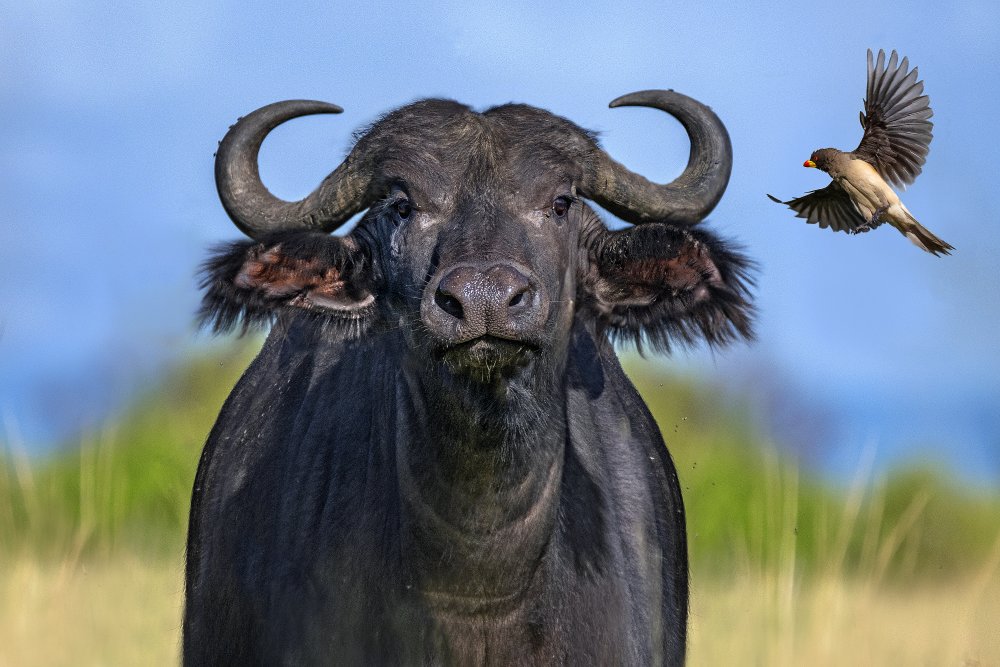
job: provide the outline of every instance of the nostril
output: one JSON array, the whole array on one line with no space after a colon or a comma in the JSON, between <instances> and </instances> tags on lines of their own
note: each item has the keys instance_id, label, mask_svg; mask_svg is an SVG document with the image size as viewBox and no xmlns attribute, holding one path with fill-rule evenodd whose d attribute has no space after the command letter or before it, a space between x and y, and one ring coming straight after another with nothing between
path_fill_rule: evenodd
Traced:
<instances>
[{"instance_id":1,"label":"nostril","mask_svg":"<svg viewBox=\"0 0 1000 667\"><path fill-rule=\"evenodd\" d=\"M527 289L523 289L514 294L510 299L508 303L508 308L515 308L524 301L524 298L528 291Z\"/></svg>"},{"instance_id":2,"label":"nostril","mask_svg":"<svg viewBox=\"0 0 1000 667\"><path fill-rule=\"evenodd\" d=\"M440 289L435 292L435 302L438 307L456 319L463 319L464 315L464 311L461 302L455 297Z\"/></svg>"}]
</instances>

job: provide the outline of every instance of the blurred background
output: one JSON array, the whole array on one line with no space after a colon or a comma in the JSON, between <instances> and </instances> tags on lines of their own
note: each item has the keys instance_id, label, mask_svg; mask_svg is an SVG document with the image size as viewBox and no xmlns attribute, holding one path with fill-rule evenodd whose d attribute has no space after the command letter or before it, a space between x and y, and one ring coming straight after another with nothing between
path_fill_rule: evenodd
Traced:
<instances>
[{"instance_id":1,"label":"blurred background","mask_svg":"<svg viewBox=\"0 0 1000 667\"><path fill-rule=\"evenodd\" d=\"M0 6L0 202L0 610L0 664L125 664L176 661L186 509L199 449L227 392L260 345L260 339L213 339L192 325L199 296L194 275L210 244L239 236L218 203L213 183L213 150L231 122L259 106L286 98L319 98L345 107L343 115L300 119L275 130L261 150L261 176L276 195L295 200L309 193L349 150L351 132L392 108L426 96L448 97L482 108L514 100L549 109L601 134L603 146L627 166L663 183L685 166L689 145L680 124L653 110L606 108L611 98L645 88L674 88L711 105L729 127L736 156L730 188L708 223L758 261L758 341L753 345L640 359L625 348L626 365L650 404L680 468L689 511L693 576L692 662L706 664L737 657L756 664L903 662L1000 663L998 561L1000 557L1000 294L996 259L1000 244L992 165L997 123L1000 6L992 2L806 5L780 2L763 11L721 3L552 3L378 4L303 3L283 7L229 3L2 2ZM887 226L855 238L808 226L764 193L787 199L827 184L825 175L800 167L815 147L858 145L867 48L896 49L918 67L935 114L929 162L902 199L921 222L957 249L952 257L934 258Z\"/></svg>"}]
</instances>

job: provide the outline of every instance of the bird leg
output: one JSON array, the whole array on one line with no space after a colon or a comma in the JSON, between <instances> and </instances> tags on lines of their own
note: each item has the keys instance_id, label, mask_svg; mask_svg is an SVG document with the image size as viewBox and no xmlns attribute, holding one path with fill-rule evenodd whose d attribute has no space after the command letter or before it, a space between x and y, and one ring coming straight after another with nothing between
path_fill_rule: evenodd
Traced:
<instances>
[{"instance_id":1,"label":"bird leg","mask_svg":"<svg viewBox=\"0 0 1000 667\"><path fill-rule=\"evenodd\" d=\"M883 222L882 217L887 211L889 207L888 204L877 208L873 213L869 221L853 230L849 233L856 234L864 233L872 230Z\"/></svg>"}]
</instances>

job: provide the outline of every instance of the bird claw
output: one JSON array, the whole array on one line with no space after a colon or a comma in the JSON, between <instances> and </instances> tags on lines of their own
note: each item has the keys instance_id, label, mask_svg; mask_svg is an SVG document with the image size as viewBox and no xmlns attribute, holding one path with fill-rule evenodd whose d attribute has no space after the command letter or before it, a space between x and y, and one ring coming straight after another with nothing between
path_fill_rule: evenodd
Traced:
<instances>
[{"instance_id":1,"label":"bird claw","mask_svg":"<svg viewBox=\"0 0 1000 667\"><path fill-rule=\"evenodd\" d=\"M886 205L876 209L868 222L858 226L849 232L852 234L856 234L865 233L873 229L883 222L882 217L887 211L889 207Z\"/></svg>"}]
</instances>

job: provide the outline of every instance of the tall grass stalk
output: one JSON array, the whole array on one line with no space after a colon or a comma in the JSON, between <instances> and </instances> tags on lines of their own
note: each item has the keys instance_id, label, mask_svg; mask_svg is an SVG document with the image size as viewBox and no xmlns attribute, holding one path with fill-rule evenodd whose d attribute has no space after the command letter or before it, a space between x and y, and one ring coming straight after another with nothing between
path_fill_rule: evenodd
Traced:
<instances>
[{"instance_id":1,"label":"tall grass stalk","mask_svg":"<svg viewBox=\"0 0 1000 667\"><path fill-rule=\"evenodd\" d=\"M755 517L742 545L734 543L734 550L741 555L741 565L726 577L701 571L696 562L692 574L692 631L691 664L832 665L855 664L1000 664L1000 578L1000 523L994 526L995 541L981 565L940 580L913 573L914 558L920 547L920 520L934 500L933 488L918 488L901 513L890 516L886 511L886 483L872 475L875 445L866 446L848 491L827 506L823 516L836 516L835 530L825 525L816 526L815 562L805 572L798 564L803 523L815 515L801 511L811 489L801 487L801 471L771 448L759 452L763 484L747 506ZM893 562L897 562L896 580L886 578ZM907 585L901 586L898 578L905 572ZM779 545L773 552L765 548L768 543Z\"/></svg>"}]
</instances>

